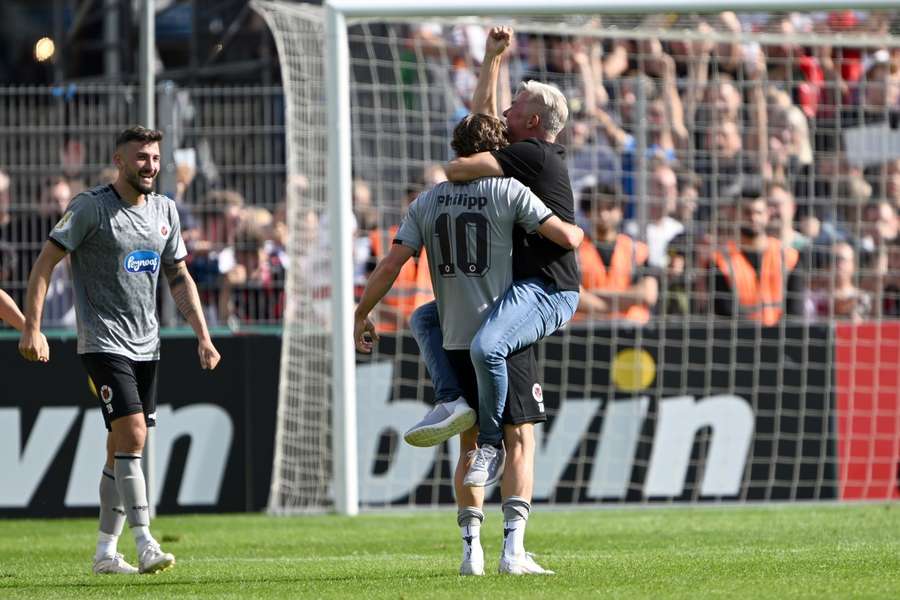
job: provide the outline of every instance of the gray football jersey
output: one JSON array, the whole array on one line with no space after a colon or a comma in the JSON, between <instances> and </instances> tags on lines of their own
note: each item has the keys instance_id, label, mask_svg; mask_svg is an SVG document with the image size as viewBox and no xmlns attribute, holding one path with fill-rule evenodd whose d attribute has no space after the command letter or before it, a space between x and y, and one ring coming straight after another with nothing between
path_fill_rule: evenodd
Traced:
<instances>
[{"instance_id":1,"label":"gray football jersey","mask_svg":"<svg viewBox=\"0 0 900 600\"><path fill-rule=\"evenodd\" d=\"M98 352L117 354L139 361L159 359L159 326L156 313L157 281L162 264L172 264L185 258L187 253L181 234L179 218L174 201L162 195L145 194L146 202L140 206L131 206L121 198L111 185L101 185L77 195L50 234L51 239L71 254L78 338L77 350L78 354Z\"/></svg>"},{"instance_id":2,"label":"gray football jersey","mask_svg":"<svg viewBox=\"0 0 900 600\"><path fill-rule=\"evenodd\" d=\"M529 189L515 179L492 177L479 179L466 184L442 183L423 193L411 204L395 240L418 251L425 246L431 278L439 313L445 350L467 349L493 303L509 288L512 282L513 226L519 225L531 234L553 213Z\"/></svg>"}]
</instances>

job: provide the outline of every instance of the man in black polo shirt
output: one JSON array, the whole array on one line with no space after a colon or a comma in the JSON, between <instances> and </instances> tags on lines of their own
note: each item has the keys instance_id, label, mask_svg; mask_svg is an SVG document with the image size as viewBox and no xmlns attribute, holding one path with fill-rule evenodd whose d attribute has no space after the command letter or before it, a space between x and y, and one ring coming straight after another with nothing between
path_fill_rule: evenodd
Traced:
<instances>
[{"instance_id":1,"label":"man in black polo shirt","mask_svg":"<svg viewBox=\"0 0 900 600\"><path fill-rule=\"evenodd\" d=\"M533 423L502 425L508 386L506 357L556 331L572 318L578 303L580 275L574 251L563 249L537 235L530 235L517 228L514 235L513 268L514 284L495 304L470 345L470 353L477 377L479 400L479 432L477 449L464 482L466 486L479 487L492 484L502 476L507 455L508 463L502 485L505 543L499 571L512 574L546 574L524 551L524 529L530 511L535 445ZM503 112L512 145L496 151L479 153L452 161L446 168L448 180L462 182L489 176L514 177L527 186L562 220L574 224L574 202L565 161L565 149L554 141L568 119L567 101L557 88L530 80L520 85L510 107ZM438 402L456 400L462 393L443 352L436 306L431 302L414 311L410 321L433 381ZM493 28L490 33L473 102L473 112L497 116L496 91L502 55L513 38L510 28ZM435 426L431 414L405 434L408 442L423 426ZM540 402L542 392L536 384L532 393Z\"/></svg>"}]
</instances>

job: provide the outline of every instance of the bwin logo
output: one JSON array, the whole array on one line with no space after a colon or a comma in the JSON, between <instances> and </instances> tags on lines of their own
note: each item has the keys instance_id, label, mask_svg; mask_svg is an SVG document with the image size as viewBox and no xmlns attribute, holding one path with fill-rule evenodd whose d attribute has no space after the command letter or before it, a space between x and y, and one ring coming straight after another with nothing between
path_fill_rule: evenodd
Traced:
<instances>
[{"instance_id":1,"label":"bwin logo","mask_svg":"<svg viewBox=\"0 0 900 600\"><path fill-rule=\"evenodd\" d=\"M159 266L160 256L156 252L150 251L135 251L127 255L124 261L124 267L126 271L131 273L148 272L152 273L157 271Z\"/></svg>"}]
</instances>

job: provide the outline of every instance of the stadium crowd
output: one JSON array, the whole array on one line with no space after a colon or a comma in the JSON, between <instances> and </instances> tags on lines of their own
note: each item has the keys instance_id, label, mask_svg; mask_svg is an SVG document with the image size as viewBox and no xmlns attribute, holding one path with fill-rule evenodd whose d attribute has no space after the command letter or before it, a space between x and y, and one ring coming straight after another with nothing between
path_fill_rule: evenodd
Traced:
<instances>
[{"instance_id":1,"label":"stadium crowd","mask_svg":"<svg viewBox=\"0 0 900 600\"><path fill-rule=\"evenodd\" d=\"M568 148L570 173L582 224L590 239L580 249L583 290L578 319L612 319L643 323L654 316L737 315L774 326L785 316L807 319L897 318L900 312L900 153L889 148L900 124L900 47L855 46L852 40L891 35L896 24L887 14L846 11L827 13L682 16L656 15L642 21L633 40L623 28L606 28L612 35L540 35L520 32L505 69L511 87L528 78L556 84L568 98L571 118L560 140ZM443 57L447 67L432 68L431 77L453 88L458 114L466 113L484 43L484 29L474 26L439 27L428 25L411 29L407 46L416 57ZM586 25L600 30L604 24L596 18Z\"/></svg>"},{"instance_id":2,"label":"stadium crowd","mask_svg":"<svg viewBox=\"0 0 900 600\"><path fill-rule=\"evenodd\" d=\"M571 180L586 240L580 251L583 291L577 320L624 320L641 324L657 316L743 316L771 326L787 315L807 319L900 318L900 145L890 146L900 124L900 48L853 41L896 35L891 14L846 11L818 14L656 15L641 21L634 36L596 20L580 23L579 35L553 35L519 32L504 64L501 86L509 95L520 80L535 79L557 85L569 99L570 119L559 141L567 147ZM284 308L284 277L289 264L285 200L263 206L233 189L196 190L192 166L178 165L176 193L189 260L212 326L279 322ZM10 177L0 169L0 286L17 295L44 240L75 192L109 180L109 172L91 178L64 165L36 198L10 198ZM403 60L420 79L450 99L449 124L467 112L487 31L481 26L400 25ZM440 163L422 162L401 199L391 196L358 173L352 189L357 231L354 252L356 282L360 287L391 242L397 215L420 191L445 178ZM300 216L296 260L321 299L328 296L328 237L323 215L312 212ZM409 263L378 315L385 329L401 328L415 306L432 297L426 269ZM47 325L71 326L75 321L65 262L55 271L46 313ZM298 194L306 193L310 183L301 177L284 186ZM60 154L77 152L77 143Z\"/></svg>"}]
</instances>

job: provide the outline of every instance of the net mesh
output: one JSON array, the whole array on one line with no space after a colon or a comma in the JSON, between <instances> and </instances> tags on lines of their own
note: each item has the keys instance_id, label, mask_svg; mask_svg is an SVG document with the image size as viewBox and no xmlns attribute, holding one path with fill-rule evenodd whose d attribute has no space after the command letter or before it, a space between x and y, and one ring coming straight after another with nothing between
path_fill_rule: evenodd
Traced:
<instances>
[{"instance_id":1,"label":"net mesh","mask_svg":"<svg viewBox=\"0 0 900 600\"><path fill-rule=\"evenodd\" d=\"M634 241L623 288L609 287L582 254L583 285L606 307L580 311L570 326L538 345L547 422L538 432L535 499L544 502L650 502L897 497L897 457L900 452L900 327L898 323L900 153L896 134L900 97L900 50L897 12L844 11L839 13L687 14L513 20L518 35L501 72L500 104L507 107L518 81L535 79L559 86L569 100L570 120L559 141L566 146L578 217L603 267L610 267L621 235ZM469 111L489 19L409 20L352 22L349 26L357 294L389 244L409 200L442 178L453 125ZM309 234L324 213L325 107L321 89L321 27L316 7L259 2L279 45L287 101L291 177L304 176L305 192L291 197L292 257L308 257L308 268L291 269L281 387L279 431L271 507L279 509L330 507L328 429L327 304L317 311L317 300L327 300L328 243ZM430 298L425 266L410 265L401 286L390 294L374 315L383 337L374 356L358 361L359 477L361 502L368 507L452 503L452 473L459 447L454 440L427 452L401 443L402 431L420 417L433 397L429 379L406 323L412 309ZM792 250L767 268L762 249L750 270L767 273L782 295L771 306L748 309L730 288L743 266L728 243L751 239L755 213L759 230ZM620 219L601 215L605 189L619 190Z\"/></svg>"}]
</instances>

